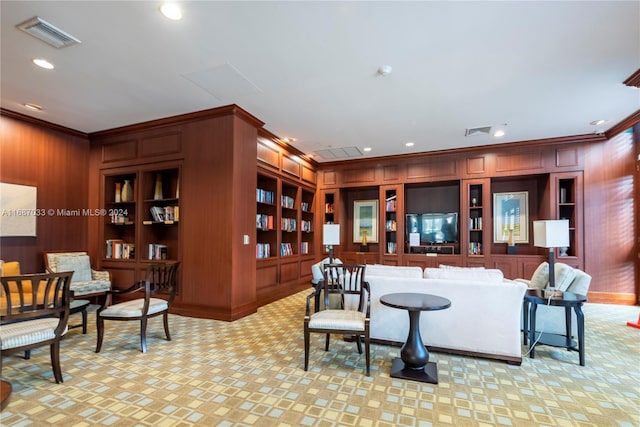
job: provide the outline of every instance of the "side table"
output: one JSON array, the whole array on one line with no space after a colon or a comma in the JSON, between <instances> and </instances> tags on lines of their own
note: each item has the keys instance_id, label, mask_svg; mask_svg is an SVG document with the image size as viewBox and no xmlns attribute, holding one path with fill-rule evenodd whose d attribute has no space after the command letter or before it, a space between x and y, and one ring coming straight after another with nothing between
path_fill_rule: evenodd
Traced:
<instances>
[{"instance_id":1,"label":"side table","mask_svg":"<svg viewBox=\"0 0 640 427\"><path fill-rule=\"evenodd\" d=\"M383 305L408 311L410 323L408 337L401 350L401 358L394 358L390 376L392 377L438 384L437 366L435 362L429 362L429 354L421 338L419 323L421 311L432 311L445 309L451 307L451 300L435 295L416 293L395 293L381 296L380 301Z\"/></svg>"},{"instance_id":2,"label":"side table","mask_svg":"<svg viewBox=\"0 0 640 427\"><path fill-rule=\"evenodd\" d=\"M581 366L585 366L584 340L584 315L582 310L582 306L587 300L586 296L569 292L565 292L559 296L551 297L545 296L543 290L533 289L528 289L524 297L523 308L523 324L525 337L524 342L526 346L527 342L527 335L529 340L529 354L530 358L535 358L535 346L540 345L562 347L579 353L579 362ZM536 333L536 313L538 305L545 305L556 306L565 308L565 319L566 335L562 335L547 333ZM571 325L572 321L571 312L572 307L576 315L578 335L577 337L578 341L572 340L571 329Z\"/></svg>"}]
</instances>

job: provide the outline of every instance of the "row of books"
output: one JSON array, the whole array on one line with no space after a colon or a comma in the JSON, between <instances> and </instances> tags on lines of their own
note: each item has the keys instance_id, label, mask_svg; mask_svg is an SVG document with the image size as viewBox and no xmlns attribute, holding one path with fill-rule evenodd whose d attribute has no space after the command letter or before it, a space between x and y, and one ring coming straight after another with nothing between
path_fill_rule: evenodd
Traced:
<instances>
[{"instance_id":1,"label":"row of books","mask_svg":"<svg viewBox=\"0 0 640 427\"><path fill-rule=\"evenodd\" d=\"M273 204L275 203L274 196L274 192L257 188L256 192L256 196L257 200L256 201L260 203Z\"/></svg>"},{"instance_id":2,"label":"row of books","mask_svg":"<svg viewBox=\"0 0 640 427\"><path fill-rule=\"evenodd\" d=\"M325 206L325 213L334 213L334 207L333 203L326 203Z\"/></svg>"},{"instance_id":3,"label":"row of books","mask_svg":"<svg viewBox=\"0 0 640 427\"><path fill-rule=\"evenodd\" d=\"M265 231L274 229L274 218L272 215L258 214L257 213L256 221L256 225L257 229Z\"/></svg>"},{"instance_id":4,"label":"row of books","mask_svg":"<svg viewBox=\"0 0 640 427\"><path fill-rule=\"evenodd\" d=\"M301 231L304 232L311 232L312 230L312 223L311 221L303 220L301 222Z\"/></svg>"},{"instance_id":5,"label":"row of books","mask_svg":"<svg viewBox=\"0 0 640 427\"><path fill-rule=\"evenodd\" d=\"M387 220L385 225L386 231L397 231L397 224L396 220Z\"/></svg>"},{"instance_id":6,"label":"row of books","mask_svg":"<svg viewBox=\"0 0 640 427\"><path fill-rule=\"evenodd\" d=\"M154 222L179 221L179 206L151 206L150 211L151 215Z\"/></svg>"},{"instance_id":7,"label":"row of books","mask_svg":"<svg viewBox=\"0 0 640 427\"><path fill-rule=\"evenodd\" d=\"M306 212L310 212L310 207L309 203L305 202L301 202L301 207L302 211Z\"/></svg>"},{"instance_id":8,"label":"row of books","mask_svg":"<svg viewBox=\"0 0 640 427\"><path fill-rule=\"evenodd\" d=\"M290 218L281 218L281 230L285 231L290 232L296 231L297 229L296 225L297 223L296 219Z\"/></svg>"},{"instance_id":9,"label":"row of books","mask_svg":"<svg viewBox=\"0 0 640 427\"><path fill-rule=\"evenodd\" d=\"M294 255L293 248L291 243L281 243L280 255L283 256L287 256Z\"/></svg>"},{"instance_id":10,"label":"row of books","mask_svg":"<svg viewBox=\"0 0 640 427\"><path fill-rule=\"evenodd\" d=\"M168 257L168 249L166 245L162 244L148 244L148 260L166 260Z\"/></svg>"},{"instance_id":11,"label":"row of books","mask_svg":"<svg viewBox=\"0 0 640 427\"><path fill-rule=\"evenodd\" d=\"M481 230L482 228L482 217L478 217L476 218L469 218L469 228L472 230Z\"/></svg>"},{"instance_id":12,"label":"row of books","mask_svg":"<svg viewBox=\"0 0 640 427\"><path fill-rule=\"evenodd\" d=\"M269 243L256 243L256 258L258 259L267 258L271 256ZM293 247L291 243L281 243L281 256L285 256L294 255L293 251ZM310 248L310 242L301 242L300 247L300 254L309 254Z\"/></svg>"},{"instance_id":13,"label":"row of books","mask_svg":"<svg viewBox=\"0 0 640 427\"><path fill-rule=\"evenodd\" d=\"M283 195L281 197L281 206L285 208L289 208L293 209L294 207L294 198L289 196Z\"/></svg>"},{"instance_id":14,"label":"row of books","mask_svg":"<svg viewBox=\"0 0 640 427\"><path fill-rule=\"evenodd\" d=\"M385 208L386 212L395 212L397 209L397 204L395 196L392 196L392 197L386 200L386 204Z\"/></svg>"},{"instance_id":15,"label":"row of books","mask_svg":"<svg viewBox=\"0 0 640 427\"><path fill-rule=\"evenodd\" d=\"M387 245L387 253L390 254L396 254L397 252L397 243L393 242L388 242Z\"/></svg>"},{"instance_id":16,"label":"row of books","mask_svg":"<svg viewBox=\"0 0 640 427\"><path fill-rule=\"evenodd\" d=\"M120 239L107 239L106 242L106 258L113 259L135 259L135 245L131 243L127 243Z\"/></svg>"},{"instance_id":17,"label":"row of books","mask_svg":"<svg viewBox=\"0 0 640 427\"><path fill-rule=\"evenodd\" d=\"M257 243L256 246L256 257L257 259L270 257L270 244L268 243Z\"/></svg>"},{"instance_id":18,"label":"row of books","mask_svg":"<svg viewBox=\"0 0 640 427\"><path fill-rule=\"evenodd\" d=\"M470 242L469 245L469 255L482 255L482 243L480 242Z\"/></svg>"}]
</instances>

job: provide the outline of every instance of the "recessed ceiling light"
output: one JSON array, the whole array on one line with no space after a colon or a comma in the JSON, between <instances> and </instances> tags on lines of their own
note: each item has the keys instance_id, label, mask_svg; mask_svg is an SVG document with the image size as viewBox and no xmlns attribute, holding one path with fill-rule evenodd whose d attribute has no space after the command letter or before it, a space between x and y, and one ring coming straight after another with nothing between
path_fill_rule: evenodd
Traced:
<instances>
[{"instance_id":1,"label":"recessed ceiling light","mask_svg":"<svg viewBox=\"0 0 640 427\"><path fill-rule=\"evenodd\" d=\"M596 120L589 123L594 126L598 126L603 124L607 122L606 120L602 119L598 120Z\"/></svg>"},{"instance_id":2,"label":"recessed ceiling light","mask_svg":"<svg viewBox=\"0 0 640 427\"><path fill-rule=\"evenodd\" d=\"M373 149L370 147L364 147L363 150L365 152L369 152Z\"/></svg>"},{"instance_id":3,"label":"recessed ceiling light","mask_svg":"<svg viewBox=\"0 0 640 427\"><path fill-rule=\"evenodd\" d=\"M282 139L283 142L288 143L292 143L296 141L296 139L294 138L286 137Z\"/></svg>"},{"instance_id":4,"label":"recessed ceiling light","mask_svg":"<svg viewBox=\"0 0 640 427\"><path fill-rule=\"evenodd\" d=\"M505 131L503 130L496 130L498 131L494 132L493 136L496 137L501 137L505 135Z\"/></svg>"},{"instance_id":5,"label":"recessed ceiling light","mask_svg":"<svg viewBox=\"0 0 640 427\"><path fill-rule=\"evenodd\" d=\"M182 14L180 8L177 4L173 3L165 3L159 8L162 14L169 19L174 20L179 20L182 18Z\"/></svg>"},{"instance_id":6,"label":"recessed ceiling light","mask_svg":"<svg viewBox=\"0 0 640 427\"><path fill-rule=\"evenodd\" d=\"M407 147L413 147L415 145L414 142L408 142L404 145Z\"/></svg>"},{"instance_id":7,"label":"recessed ceiling light","mask_svg":"<svg viewBox=\"0 0 640 427\"><path fill-rule=\"evenodd\" d=\"M33 63L38 66L42 68L50 70L55 68L53 64L48 61L48 60L40 58L37 58L32 60Z\"/></svg>"},{"instance_id":8,"label":"recessed ceiling light","mask_svg":"<svg viewBox=\"0 0 640 427\"><path fill-rule=\"evenodd\" d=\"M392 73L392 67L388 65L383 65L378 68L377 73L382 76L386 76Z\"/></svg>"},{"instance_id":9,"label":"recessed ceiling light","mask_svg":"<svg viewBox=\"0 0 640 427\"><path fill-rule=\"evenodd\" d=\"M22 105L24 106L24 107L34 111L41 111L43 108L40 106L36 104L30 103L26 103Z\"/></svg>"}]
</instances>

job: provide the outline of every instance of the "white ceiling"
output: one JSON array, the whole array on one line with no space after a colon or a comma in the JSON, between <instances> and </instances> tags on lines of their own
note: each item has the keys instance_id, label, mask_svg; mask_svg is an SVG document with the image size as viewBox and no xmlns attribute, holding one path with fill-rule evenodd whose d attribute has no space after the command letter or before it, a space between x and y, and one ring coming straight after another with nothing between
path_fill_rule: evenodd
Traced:
<instances>
[{"instance_id":1,"label":"white ceiling","mask_svg":"<svg viewBox=\"0 0 640 427\"><path fill-rule=\"evenodd\" d=\"M282 138L295 137L293 145L306 154L333 148L372 147L367 157L584 134L606 130L640 108L640 90L621 83L640 67L640 1L512 1L332 2L202 1L179 2L184 12L182 21L170 21L158 13L159 1L11 1L1 0L1 107L87 133L235 103L264 122L265 128ZM80 44L58 50L17 29L16 25L36 15L81 40ZM484 134L465 137L465 128L506 125L506 135L500 139ZM32 65L31 58L45 57L57 66L51 72ZM28 102L43 106L43 112L31 112L20 105ZM384 64L394 68L389 76L381 76L375 71ZM609 121L601 127L589 123L600 118ZM409 140L416 144L411 148L404 147ZM316 156L316 161L334 160Z\"/></svg>"}]
</instances>

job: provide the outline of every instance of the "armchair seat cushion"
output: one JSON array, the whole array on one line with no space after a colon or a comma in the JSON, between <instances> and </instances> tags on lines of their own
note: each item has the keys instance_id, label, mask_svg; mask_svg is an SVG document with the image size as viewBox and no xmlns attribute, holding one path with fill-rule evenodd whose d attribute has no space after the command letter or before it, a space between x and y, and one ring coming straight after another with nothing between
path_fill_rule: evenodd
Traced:
<instances>
[{"instance_id":1,"label":"armchair seat cushion","mask_svg":"<svg viewBox=\"0 0 640 427\"><path fill-rule=\"evenodd\" d=\"M122 318L139 317L143 315L142 311L144 303L144 299L134 299L136 300L127 301L109 306L104 310L100 312L100 316L107 317L117 317ZM151 315L168 309L168 303L166 300L159 298L150 298L148 314Z\"/></svg>"},{"instance_id":2,"label":"armchair seat cushion","mask_svg":"<svg viewBox=\"0 0 640 427\"><path fill-rule=\"evenodd\" d=\"M309 321L309 328L342 330L355 331L364 331L365 317L365 313L354 310L336 310L328 309L312 314Z\"/></svg>"},{"instance_id":3,"label":"armchair seat cushion","mask_svg":"<svg viewBox=\"0 0 640 427\"><path fill-rule=\"evenodd\" d=\"M73 292L75 297L90 294L105 292L111 289L111 284L109 280L87 280L89 281L72 282L70 288Z\"/></svg>"},{"instance_id":4,"label":"armchair seat cushion","mask_svg":"<svg viewBox=\"0 0 640 427\"><path fill-rule=\"evenodd\" d=\"M44 318L32 320L5 324L0 327L0 347L2 351L23 346L54 339L55 337L55 330L59 323L59 319L53 318ZM62 336L67 332L66 326Z\"/></svg>"}]
</instances>

